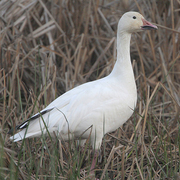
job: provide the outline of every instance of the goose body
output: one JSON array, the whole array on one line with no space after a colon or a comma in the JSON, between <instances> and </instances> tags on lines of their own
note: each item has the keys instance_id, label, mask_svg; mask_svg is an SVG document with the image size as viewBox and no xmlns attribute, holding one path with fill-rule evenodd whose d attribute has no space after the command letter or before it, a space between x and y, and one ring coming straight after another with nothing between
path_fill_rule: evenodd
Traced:
<instances>
[{"instance_id":1,"label":"goose body","mask_svg":"<svg viewBox=\"0 0 180 180\"><path fill-rule=\"evenodd\" d=\"M105 133L114 131L120 126L132 115L136 102L137 97L136 92L136 87L134 82L133 91L128 93L125 87L122 87L118 85L119 79L115 79L110 75L102 79L84 84L77 87L71 90L59 97L50 104L43 110L41 111L43 119L39 116L37 119L33 119L35 117L40 113L30 117L34 120L29 119L19 126L19 129L24 129L10 138L14 139L14 141L18 141L24 138L39 137L43 134L47 134L47 129L52 136L54 136L54 132L60 139L66 140L70 137L75 138L87 139L91 131L91 140L93 145L95 138L96 140L95 147L96 149L100 147L102 138ZM47 124L45 128L44 122ZM28 125L28 129L24 128ZM47 112L44 115L43 112Z\"/></svg>"},{"instance_id":2,"label":"goose body","mask_svg":"<svg viewBox=\"0 0 180 180\"><path fill-rule=\"evenodd\" d=\"M87 139L90 134L92 147L99 150L103 136L107 133L115 130L128 120L133 113L137 100L137 92L130 56L130 45L131 33L149 29L157 29L157 27L146 21L142 15L136 12L126 12L121 18L118 24L117 39L117 60L111 73L107 77L81 85L67 92L56 99L43 110L39 113L36 114L16 128L20 131L10 138L16 142L25 138L38 137L47 134L47 129L52 136L55 134L61 139L67 140L70 138L76 138Z\"/></svg>"}]
</instances>

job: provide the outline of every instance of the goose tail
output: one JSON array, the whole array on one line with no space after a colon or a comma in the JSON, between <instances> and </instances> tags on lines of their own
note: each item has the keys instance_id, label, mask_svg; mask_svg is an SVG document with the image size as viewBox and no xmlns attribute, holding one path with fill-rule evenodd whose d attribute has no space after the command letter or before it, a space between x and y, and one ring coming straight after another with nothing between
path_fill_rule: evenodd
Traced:
<instances>
[{"instance_id":1,"label":"goose tail","mask_svg":"<svg viewBox=\"0 0 180 180\"><path fill-rule=\"evenodd\" d=\"M47 109L42 111L41 112L36 114L18 126L16 126L15 131L20 130L22 130L9 138L15 142L28 138L39 137L47 134L52 135L54 135L54 132L57 132L57 121L60 119L56 119L55 121L55 115L56 117L58 112L59 113L56 109L52 108L51 109ZM11 134L13 133L13 129L12 128L9 132L9 134ZM53 122L52 120L53 118L54 120ZM51 122L50 120L51 119Z\"/></svg>"}]
</instances>

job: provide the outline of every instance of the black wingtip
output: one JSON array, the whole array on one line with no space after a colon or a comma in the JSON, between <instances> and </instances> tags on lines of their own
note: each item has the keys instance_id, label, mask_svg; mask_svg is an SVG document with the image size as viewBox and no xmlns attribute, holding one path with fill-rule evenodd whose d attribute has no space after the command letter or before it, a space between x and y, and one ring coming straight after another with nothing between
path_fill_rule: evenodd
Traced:
<instances>
[{"instance_id":1,"label":"black wingtip","mask_svg":"<svg viewBox=\"0 0 180 180\"><path fill-rule=\"evenodd\" d=\"M18 130L21 130L28 127L29 122L34 120L40 117L48 112L49 112L53 109L54 109L54 107L50 109L49 109L42 111L39 113L31 117L24 122L19 125L16 126L16 127L9 130L8 134L12 135L13 134Z\"/></svg>"}]
</instances>

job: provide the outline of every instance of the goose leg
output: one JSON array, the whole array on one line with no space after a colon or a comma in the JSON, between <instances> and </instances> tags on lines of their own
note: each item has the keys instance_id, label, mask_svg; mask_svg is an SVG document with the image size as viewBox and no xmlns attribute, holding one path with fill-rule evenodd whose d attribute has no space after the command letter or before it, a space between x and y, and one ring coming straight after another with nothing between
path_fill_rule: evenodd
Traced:
<instances>
[{"instance_id":1,"label":"goose leg","mask_svg":"<svg viewBox=\"0 0 180 180\"><path fill-rule=\"evenodd\" d=\"M96 161L98 153L98 150L95 150L94 152L93 159L90 170L92 172L94 172L95 164L96 166Z\"/></svg>"},{"instance_id":2,"label":"goose leg","mask_svg":"<svg viewBox=\"0 0 180 180\"><path fill-rule=\"evenodd\" d=\"M90 174L91 174L95 177L95 171L94 171L96 163L97 157L99 153L98 150L95 150L94 152L93 159L90 170ZM96 178L94 179L96 180L100 180Z\"/></svg>"}]
</instances>

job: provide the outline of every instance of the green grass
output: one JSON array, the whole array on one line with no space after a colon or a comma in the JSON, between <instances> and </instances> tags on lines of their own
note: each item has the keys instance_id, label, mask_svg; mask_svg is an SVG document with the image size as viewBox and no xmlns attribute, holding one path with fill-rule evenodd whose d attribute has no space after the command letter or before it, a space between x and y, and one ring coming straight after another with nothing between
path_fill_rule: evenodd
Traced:
<instances>
[{"instance_id":1,"label":"green grass","mask_svg":"<svg viewBox=\"0 0 180 180\"><path fill-rule=\"evenodd\" d=\"M93 179L90 174L93 150L88 141L84 147L79 147L75 140L66 142L46 137L29 139L14 143L10 141L8 131L44 108L57 97L77 85L106 76L110 73L115 62L116 54L116 43L115 39L118 20L124 12L132 10L139 11L149 20L157 24L159 28L155 31L138 33L132 36L131 47L131 54L138 92L138 102L133 116L120 128L104 137L101 149L101 161L97 160L96 169L96 177L105 180L117 180L121 179L134 180L148 179L146 180L169 179L178 180L180 176L180 130L179 126L180 98L180 81L179 64L180 60L179 37L179 2L175 0L138 1L134 0L126 1L97 1L93 0L75 1L44 1L23 0L16 3L7 0L0 2L1 21L0 38L1 43L0 64L0 179L16 180L23 179L46 180L57 179Z\"/></svg>"}]
</instances>

